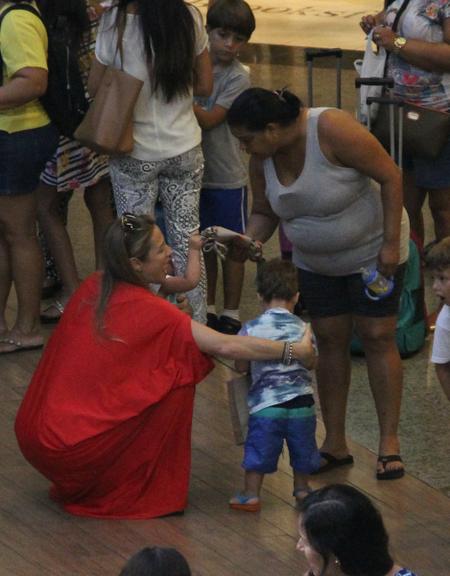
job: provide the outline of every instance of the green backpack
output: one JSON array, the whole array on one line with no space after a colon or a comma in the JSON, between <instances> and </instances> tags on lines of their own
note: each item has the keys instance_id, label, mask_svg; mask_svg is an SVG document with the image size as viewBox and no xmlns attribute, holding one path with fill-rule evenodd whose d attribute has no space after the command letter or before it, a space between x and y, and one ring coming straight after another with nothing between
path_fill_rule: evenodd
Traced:
<instances>
[{"instance_id":1,"label":"green backpack","mask_svg":"<svg viewBox=\"0 0 450 576\"><path fill-rule=\"evenodd\" d=\"M413 239L409 240L409 256L406 266L402 292L400 300L399 310L396 333L396 339L400 354L403 358L411 355L419 351L424 344L427 331L427 325L424 298L424 287L421 266L421 261L419 249ZM357 355L363 355L364 351L359 337L355 333L351 343L351 353Z\"/></svg>"}]
</instances>

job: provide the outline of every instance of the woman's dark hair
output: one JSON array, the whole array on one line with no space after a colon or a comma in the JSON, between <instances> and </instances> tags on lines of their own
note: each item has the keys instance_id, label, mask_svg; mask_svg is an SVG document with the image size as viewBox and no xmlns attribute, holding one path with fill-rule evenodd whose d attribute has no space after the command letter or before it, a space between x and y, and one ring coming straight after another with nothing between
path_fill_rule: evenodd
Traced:
<instances>
[{"instance_id":1,"label":"woman's dark hair","mask_svg":"<svg viewBox=\"0 0 450 576\"><path fill-rule=\"evenodd\" d=\"M161 90L167 102L171 101L177 96L183 96L188 94L193 84L193 69L195 57L195 34L194 21L189 9L183 0L118 0L118 24L124 16L128 5L132 2L136 3L143 35L145 51L149 65L150 77L153 90Z\"/></svg>"},{"instance_id":2,"label":"woman's dark hair","mask_svg":"<svg viewBox=\"0 0 450 576\"><path fill-rule=\"evenodd\" d=\"M298 291L298 275L297 270L292 262L275 258L261 264L258 268L256 282L257 293L260 295L264 302L269 302L274 299L290 300L295 296Z\"/></svg>"},{"instance_id":3,"label":"woman's dark hair","mask_svg":"<svg viewBox=\"0 0 450 576\"><path fill-rule=\"evenodd\" d=\"M99 332L104 334L104 315L109 300L117 282L125 282L140 286L146 286L146 284L133 268L130 261L133 257L144 261L152 245L152 237L155 224L154 219L147 215L124 214L113 222L106 232L103 244L103 252L104 270L102 276L101 287L96 309L96 326Z\"/></svg>"},{"instance_id":4,"label":"woman's dark hair","mask_svg":"<svg viewBox=\"0 0 450 576\"><path fill-rule=\"evenodd\" d=\"M173 548L148 547L141 550L130 558L118 576L190 576L191 572L188 564L183 555Z\"/></svg>"},{"instance_id":5,"label":"woman's dark hair","mask_svg":"<svg viewBox=\"0 0 450 576\"><path fill-rule=\"evenodd\" d=\"M380 514L368 497L351 486L336 483L313 492L304 499L300 507L300 520L309 542L313 549L321 555L324 561L324 574L332 555L336 557L344 574L350 576L384 576L393 568L393 561L388 550L388 537Z\"/></svg>"},{"instance_id":6,"label":"woman's dark hair","mask_svg":"<svg viewBox=\"0 0 450 576\"><path fill-rule=\"evenodd\" d=\"M255 29L255 19L251 8L245 0L217 0L209 9L207 13L207 26L209 31L219 28L241 34L248 40Z\"/></svg>"},{"instance_id":7,"label":"woman's dark hair","mask_svg":"<svg viewBox=\"0 0 450 576\"><path fill-rule=\"evenodd\" d=\"M230 126L241 126L252 131L261 131L265 129L269 123L275 123L285 126L292 124L296 121L303 106L302 102L297 96L285 89L273 91L262 88L254 87L246 90L235 99L227 114L227 120Z\"/></svg>"},{"instance_id":8,"label":"woman's dark hair","mask_svg":"<svg viewBox=\"0 0 450 576\"><path fill-rule=\"evenodd\" d=\"M81 41L83 33L89 29L90 23L88 15L88 10L86 0L38 0L37 4L47 27L51 29L60 27L61 29L70 30L71 36L73 36L69 39L77 43ZM64 24L63 19L67 19L67 24Z\"/></svg>"}]
</instances>

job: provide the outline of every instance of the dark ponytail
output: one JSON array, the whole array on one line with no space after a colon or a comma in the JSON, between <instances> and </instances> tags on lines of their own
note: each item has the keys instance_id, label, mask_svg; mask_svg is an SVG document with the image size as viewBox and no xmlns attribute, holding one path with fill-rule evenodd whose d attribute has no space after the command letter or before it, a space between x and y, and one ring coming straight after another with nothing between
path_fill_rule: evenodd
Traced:
<instances>
[{"instance_id":1,"label":"dark ponytail","mask_svg":"<svg viewBox=\"0 0 450 576\"><path fill-rule=\"evenodd\" d=\"M302 102L297 96L285 89L273 91L262 88L248 88L236 98L228 112L227 117L228 123L232 126L242 126L251 131L259 131L264 130L269 123L275 123L285 126L292 124L296 121L303 106Z\"/></svg>"}]
</instances>

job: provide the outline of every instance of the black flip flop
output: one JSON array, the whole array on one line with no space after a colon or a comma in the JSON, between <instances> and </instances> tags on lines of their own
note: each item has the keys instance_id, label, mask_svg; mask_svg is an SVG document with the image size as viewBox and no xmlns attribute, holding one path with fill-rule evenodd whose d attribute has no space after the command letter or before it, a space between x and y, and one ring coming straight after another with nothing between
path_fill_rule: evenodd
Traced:
<instances>
[{"instance_id":1,"label":"black flip flop","mask_svg":"<svg viewBox=\"0 0 450 576\"><path fill-rule=\"evenodd\" d=\"M323 473L342 466L351 465L354 463L354 459L352 455L347 456L342 458L337 458L330 454L326 452L320 452L320 456L327 461L327 463L319 467L319 469L311 473L311 475L315 475Z\"/></svg>"},{"instance_id":2,"label":"black flip flop","mask_svg":"<svg viewBox=\"0 0 450 576\"><path fill-rule=\"evenodd\" d=\"M401 478L404 476L405 472L404 468L393 469L391 470L386 470L386 465L391 462L402 462L402 459L400 455L389 455L385 456L379 456L377 461L382 464L383 468L383 472L377 472L375 477L379 480L392 480Z\"/></svg>"}]
</instances>

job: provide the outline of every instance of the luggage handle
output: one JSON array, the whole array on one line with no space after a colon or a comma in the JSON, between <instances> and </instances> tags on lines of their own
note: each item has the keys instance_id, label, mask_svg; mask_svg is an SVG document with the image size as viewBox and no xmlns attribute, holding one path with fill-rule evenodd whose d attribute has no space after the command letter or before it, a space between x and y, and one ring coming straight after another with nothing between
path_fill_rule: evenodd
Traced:
<instances>
[{"instance_id":1,"label":"luggage handle","mask_svg":"<svg viewBox=\"0 0 450 576\"><path fill-rule=\"evenodd\" d=\"M368 85L383 86L389 88L393 88L394 84L393 78L387 77L383 78L377 77L360 77L355 79L355 88L359 88L363 85Z\"/></svg>"},{"instance_id":2,"label":"luggage handle","mask_svg":"<svg viewBox=\"0 0 450 576\"><path fill-rule=\"evenodd\" d=\"M341 59L343 55L343 50L338 48L332 49L328 49L326 48L322 49L318 49L306 48L305 51L305 57L307 62L312 61L316 58L329 57L334 56L337 58Z\"/></svg>"},{"instance_id":3,"label":"luggage handle","mask_svg":"<svg viewBox=\"0 0 450 576\"><path fill-rule=\"evenodd\" d=\"M395 120L394 111L397 106L399 111L398 120L398 127L399 131L398 136L398 165L401 170L402 169L403 155L403 110L404 103L401 99L382 96L384 97L368 97L366 101L368 106L370 107L372 103L377 103L381 105L389 105L389 119L390 155L394 161L396 160L395 147ZM371 128L370 114L368 116L368 123L367 127L370 132Z\"/></svg>"},{"instance_id":4,"label":"luggage handle","mask_svg":"<svg viewBox=\"0 0 450 576\"><path fill-rule=\"evenodd\" d=\"M338 108L342 108L341 101L341 74L343 50L338 48L332 49L315 49L307 48L305 51L305 57L308 68L308 107L313 107L313 62L315 58L336 57L336 104Z\"/></svg>"}]
</instances>

